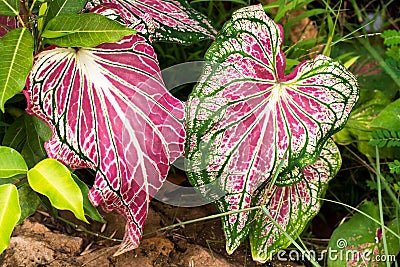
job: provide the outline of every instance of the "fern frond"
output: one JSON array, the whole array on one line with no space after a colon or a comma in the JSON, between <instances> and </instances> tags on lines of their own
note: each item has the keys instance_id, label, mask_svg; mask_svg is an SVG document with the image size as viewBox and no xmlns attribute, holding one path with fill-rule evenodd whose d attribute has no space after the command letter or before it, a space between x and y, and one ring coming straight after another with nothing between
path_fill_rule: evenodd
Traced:
<instances>
[{"instance_id":1,"label":"fern frond","mask_svg":"<svg viewBox=\"0 0 400 267\"><path fill-rule=\"evenodd\" d=\"M399 45L400 43L400 31L394 30L385 30L381 35L382 38L384 38L384 44L388 46Z\"/></svg>"},{"instance_id":2,"label":"fern frond","mask_svg":"<svg viewBox=\"0 0 400 267\"><path fill-rule=\"evenodd\" d=\"M400 161L398 160L394 160L394 162L393 163L389 163L390 173L395 174L393 173L397 174L400 174Z\"/></svg>"},{"instance_id":3,"label":"fern frond","mask_svg":"<svg viewBox=\"0 0 400 267\"><path fill-rule=\"evenodd\" d=\"M388 147L400 147L400 132L383 130L377 130L373 132L372 137L369 143L374 146L383 147L387 146Z\"/></svg>"}]
</instances>

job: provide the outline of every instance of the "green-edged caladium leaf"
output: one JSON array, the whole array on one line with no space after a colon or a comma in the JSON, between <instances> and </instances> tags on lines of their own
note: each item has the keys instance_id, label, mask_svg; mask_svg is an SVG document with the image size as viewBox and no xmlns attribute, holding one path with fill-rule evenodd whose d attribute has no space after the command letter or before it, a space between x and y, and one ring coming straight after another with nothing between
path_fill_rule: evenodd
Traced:
<instances>
[{"instance_id":1,"label":"green-edged caladium leaf","mask_svg":"<svg viewBox=\"0 0 400 267\"><path fill-rule=\"evenodd\" d=\"M16 16L19 14L20 10L20 1L16 0L0 0L0 14L6 16Z\"/></svg>"},{"instance_id":2,"label":"green-edged caladium leaf","mask_svg":"<svg viewBox=\"0 0 400 267\"><path fill-rule=\"evenodd\" d=\"M91 47L96 46L102 43L110 42L110 43L119 41L125 36L135 34L135 30L126 27L117 22L99 14L91 13L86 13L84 14L71 14L58 16L49 21L42 34L42 37L46 38L46 43L52 44L65 47Z\"/></svg>"},{"instance_id":3,"label":"green-edged caladium leaf","mask_svg":"<svg viewBox=\"0 0 400 267\"><path fill-rule=\"evenodd\" d=\"M12 148L3 146L0 146L0 155L1 159L0 164L0 178L9 178L15 176L15 175L24 174L28 171L28 168L25 161L18 151L17 151Z\"/></svg>"},{"instance_id":4,"label":"green-edged caladium leaf","mask_svg":"<svg viewBox=\"0 0 400 267\"><path fill-rule=\"evenodd\" d=\"M6 249L9 244L11 234L14 228L20 217L21 213L21 209L19 205L17 188L12 184L5 184L0 186L0 254Z\"/></svg>"},{"instance_id":5,"label":"green-edged caladium leaf","mask_svg":"<svg viewBox=\"0 0 400 267\"><path fill-rule=\"evenodd\" d=\"M214 39L216 32L207 17L201 14L195 10L188 4L186 0L95 0L87 4L87 8L90 9L100 4L111 4L116 6L121 12L122 16L127 22L129 27L137 28L138 22L145 22L144 30L146 34L152 34L151 38L155 41L161 41L176 42L188 44L203 39Z\"/></svg>"},{"instance_id":6,"label":"green-edged caladium leaf","mask_svg":"<svg viewBox=\"0 0 400 267\"><path fill-rule=\"evenodd\" d=\"M24 87L26 79L32 65L34 44L32 36L28 28L18 28L10 31L0 39L1 50L0 51L0 110L4 112L4 103L9 99L18 93L20 93Z\"/></svg>"},{"instance_id":7,"label":"green-edged caladium leaf","mask_svg":"<svg viewBox=\"0 0 400 267\"><path fill-rule=\"evenodd\" d=\"M268 183L260 189L254 205L265 205L270 215L276 222L271 221L262 211L255 215L250 234L250 241L253 259L259 262L264 262L268 260L277 252L281 249L285 248L290 244L290 240L277 228L276 223L289 234L294 240L302 232L307 224L318 212L321 206L321 201L317 198L323 198L328 185L329 180L335 176L339 170L341 165L341 158L339 150L332 140L328 139L317 161L313 164L303 168L304 179L293 185L289 186L278 186L274 184Z\"/></svg>"},{"instance_id":8,"label":"green-edged caladium leaf","mask_svg":"<svg viewBox=\"0 0 400 267\"><path fill-rule=\"evenodd\" d=\"M261 6L257 5L238 10L217 36L215 41L205 55L206 64L199 82L189 98L187 109L187 157L189 165L188 177L192 184L199 186L218 180L222 190L226 195L215 202L222 212L250 207L254 193L260 185L271 180L272 175L277 171L278 164L282 161L282 166L275 185L286 186L291 185L305 179L302 171L303 167L314 163L320 155L323 146L330 136L342 128L358 98L358 88L356 78L340 64L327 57L321 55L310 61L300 63L291 74L284 76L285 59L281 49L283 32L281 26L276 24L266 15ZM250 227L248 211L232 215L224 228L227 239L227 252L233 252L249 232Z\"/></svg>"},{"instance_id":9,"label":"green-edged caladium leaf","mask_svg":"<svg viewBox=\"0 0 400 267\"><path fill-rule=\"evenodd\" d=\"M118 253L122 253L138 246L150 199L162 185L168 172L170 163L182 155L184 150L185 132L182 122L184 118L184 105L169 93L163 84L155 52L145 37L137 34L126 37L117 43L106 43L94 48L59 48L52 46L36 55L34 65L28 79L25 94L28 100L28 112L37 116L49 124L53 132L53 137L44 145L49 156L55 158L75 168L90 168L96 171L96 181L89 193L89 197L94 206L101 206L107 211L115 210L127 219L127 231Z\"/></svg>"}]
</instances>

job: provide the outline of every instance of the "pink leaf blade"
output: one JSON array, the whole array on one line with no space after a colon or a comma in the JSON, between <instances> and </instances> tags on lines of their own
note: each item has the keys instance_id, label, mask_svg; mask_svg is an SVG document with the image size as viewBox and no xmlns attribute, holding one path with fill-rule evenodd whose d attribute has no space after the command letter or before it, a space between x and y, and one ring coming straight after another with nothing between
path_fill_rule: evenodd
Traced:
<instances>
[{"instance_id":1,"label":"pink leaf blade","mask_svg":"<svg viewBox=\"0 0 400 267\"><path fill-rule=\"evenodd\" d=\"M288 234L295 239L299 236L309 222L318 212L321 206L320 198L323 198L329 181L336 175L340 168L341 164L341 158L339 150L332 140L329 138L324 147L318 160L310 166L303 167L303 171L305 179L294 185L288 186L280 186L267 184L260 192L260 197L256 205L265 205L269 213L276 222L271 221L266 215L261 212L257 213L250 235L250 241L253 259L258 262L265 262L270 259L276 252L289 246L290 241L279 229L275 224L276 223Z\"/></svg>"},{"instance_id":2,"label":"pink leaf blade","mask_svg":"<svg viewBox=\"0 0 400 267\"><path fill-rule=\"evenodd\" d=\"M324 144L332 134L341 129L348 118L349 112L358 100L358 86L355 77L340 64L327 57L319 56L313 60L302 62L289 76L284 76L285 59L281 50L283 33L281 27L273 22L259 5L244 8L236 11L205 55L207 62L200 80L189 99L187 109L187 128L188 140L186 148L191 170L188 176L192 184L200 186L220 179L221 190L228 195L216 202L222 212L249 207L257 188L262 184L269 181L276 170L279 162L284 161L276 184L282 186L294 184L304 179L302 168L317 161ZM224 223L228 252L233 252L249 232L251 214L233 214Z\"/></svg>"},{"instance_id":3,"label":"pink leaf blade","mask_svg":"<svg viewBox=\"0 0 400 267\"><path fill-rule=\"evenodd\" d=\"M18 17L13 17L0 15L0 38L4 36L5 34L11 30L16 28L21 27L21 25L17 18Z\"/></svg>"},{"instance_id":4,"label":"pink leaf blade","mask_svg":"<svg viewBox=\"0 0 400 267\"><path fill-rule=\"evenodd\" d=\"M91 168L97 172L95 183L89 194L94 205L99 205L108 211L115 210L127 219L127 232L120 252L135 248L139 244L140 236L150 200L161 186L168 172L170 163L182 155L185 133L182 122L184 115L184 105L167 91L162 81L154 50L144 37L137 35L132 35L112 44L108 43L92 48L64 48L50 47L36 56L34 65L27 83L25 94L28 100L28 112L37 116L49 124L53 132L52 138L45 146L49 156L69 165L74 168Z\"/></svg>"}]
</instances>

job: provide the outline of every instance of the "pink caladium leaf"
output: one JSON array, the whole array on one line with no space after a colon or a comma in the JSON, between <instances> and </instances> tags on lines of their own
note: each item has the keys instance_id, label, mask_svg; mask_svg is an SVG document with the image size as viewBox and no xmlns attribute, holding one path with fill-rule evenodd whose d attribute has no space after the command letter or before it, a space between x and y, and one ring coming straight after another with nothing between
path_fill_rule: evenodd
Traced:
<instances>
[{"instance_id":1,"label":"pink caladium leaf","mask_svg":"<svg viewBox=\"0 0 400 267\"><path fill-rule=\"evenodd\" d=\"M183 153L184 148L185 132L182 122L184 118L184 105L167 91L162 81L159 67L154 50L145 37L138 35L130 35L115 43L106 43L93 48L61 48L52 46L36 55L34 65L27 82L25 94L28 100L27 112L37 116L49 125L53 133L52 137L45 145L48 155L74 168L90 168L96 171L95 183L89 193L89 198L95 206L101 206L107 211L115 210L126 218L127 224L125 236L117 254L133 249L138 246L150 199L162 185L171 163Z\"/></svg>"},{"instance_id":2,"label":"pink caladium leaf","mask_svg":"<svg viewBox=\"0 0 400 267\"><path fill-rule=\"evenodd\" d=\"M215 203L222 212L250 207L257 188L270 180L277 170L278 165L282 162L276 185L285 186L294 184L304 179L303 167L313 164L318 158L323 146L330 136L342 128L358 98L358 87L356 79L344 66L325 56L320 55L313 60L300 63L291 74L284 76L285 58L281 49L283 34L282 27L274 23L264 12L260 4L240 9L234 13L231 20L227 22L205 55L206 64L199 82L189 98L187 110L187 143L186 147L189 170L188 176L193 185L200 186L217 181L225 195ZM230 254L250 232L252 214L248 212L242 212L222 219L227 240L227 250Z\"/></svg>"},{"instance_id":3,"label":"pink caladium leaf","mask_svg":"<svg viewBox=\"0 0 400 267\"><path fill-rule=\"evenodd\" d=\"M145 32L152 35L151 38L155 41L162 41L175 42L187 44L204 39L215 39L216 31L207 17L198 12L189 5L186 0L93 0L86 5L88 9L104 4L115 4L121 12L129 27L135 28L139 21L144 21L146 26Z\"/></svg>"},{"instance_id":4,"label":"pink caladium leaf","mask_svg":"<svg viewBox=\"0 0 400 267\"><path fill-rule=\"evenodd\" d=\"M281 249L285 248L290 244L290 240L280 231L280 227L295 240L304 229L308 223L318 212L321 206L320 198L323 198L329 182L336 175L340 168L341 164L341 158L339 150L332 140L328 139L317 161L313 164L303 168L304 179L293 185L287 186L278 186L275 184L268 183L260 189L256 199L254 205L265 205L268 212L273 221L260 210L255 216L250 234L250 240L252 255L254 260L260 262L265 262ZM280 226L279 228L275 224Z\"/></svg>"}]
</instances>

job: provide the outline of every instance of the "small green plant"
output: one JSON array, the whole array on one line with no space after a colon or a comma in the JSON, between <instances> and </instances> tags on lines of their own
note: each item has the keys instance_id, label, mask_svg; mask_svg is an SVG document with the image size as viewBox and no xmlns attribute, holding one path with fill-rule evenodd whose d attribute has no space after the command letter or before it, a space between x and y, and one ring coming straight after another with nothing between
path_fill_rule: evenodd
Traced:
<instances>
[{"instance_id":1,"label":"small green plant","mask_svg":"<svg viewBox=\"0 0 400 267\"><path fill-rule=\"evenodd\" d=\"M9 147L0 146L0 155L2 159L0 166L0 197L1 201L0 210L1 211L0 222L1 233L0 238L0 251L3 251L8 245L9 239L15 224L22 222L34 213L40 204L43 197L47 197L53 207L62 210L68 210L74 213L77 218L88 223L85 214L89 216L93 219L101 222L102 218L96 209L93 207L88 199L87 191L88 191L87 185L74 178L68 168L54 159L44 159L37 163L33 168L29 169L23 157L15 150Z\"/></svg>"}]
</instances>

